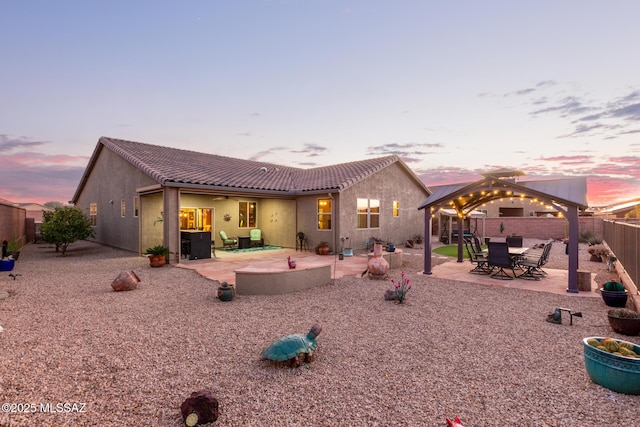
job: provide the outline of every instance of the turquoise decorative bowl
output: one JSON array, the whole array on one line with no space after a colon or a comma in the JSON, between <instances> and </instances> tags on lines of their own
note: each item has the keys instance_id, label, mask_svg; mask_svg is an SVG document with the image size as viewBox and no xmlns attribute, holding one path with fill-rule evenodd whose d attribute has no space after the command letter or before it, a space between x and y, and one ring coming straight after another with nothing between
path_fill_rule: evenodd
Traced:
<instances>
[{"instance_id":1,"label":"turquoise decorative bowl","mask_svg":"<svg viewBox=\"0 0 640 427\"><path fill-rule=\"evenodd\" d=\"M588 337L583 339L584 354L586 371L593 382L613 391L624 394L640 395L640 358L632 358L616 355L596 348L588 344L587 341L592 338L601 341L604 337ZM633 344L633 350L640 355L640 346ZM614 340L620 343L621 340Z\"/></svg>"}]
</instances>

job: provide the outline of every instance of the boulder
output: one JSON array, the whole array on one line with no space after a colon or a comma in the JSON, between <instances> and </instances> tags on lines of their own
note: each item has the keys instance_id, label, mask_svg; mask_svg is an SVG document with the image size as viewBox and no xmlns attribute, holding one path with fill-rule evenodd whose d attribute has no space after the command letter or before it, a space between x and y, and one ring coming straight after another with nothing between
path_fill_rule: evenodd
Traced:
<instances>
[{"instance_id":1,"label":"boulder","mask_svg":"<svg viewBox=\"0 0 640 427\"><path fill-rule=\"evenodd\" d=\"M136 273L132 271L120 273L111 285L114 291L126 291L135 290L140 280Z\"/></svg>"}]
</instances>

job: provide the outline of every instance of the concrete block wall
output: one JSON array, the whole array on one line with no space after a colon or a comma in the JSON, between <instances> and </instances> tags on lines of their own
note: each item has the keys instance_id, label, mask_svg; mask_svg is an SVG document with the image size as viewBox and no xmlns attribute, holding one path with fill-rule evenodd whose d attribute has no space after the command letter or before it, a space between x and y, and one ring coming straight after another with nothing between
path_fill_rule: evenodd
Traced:
<instances>
[{"instance_id":1,"label":"concrete block wall","mask_svg":"<svg viewBox=\"0 0 640 427\"><path fill-rule=\"evenodd\" d=\"M568 236L568 222L565 218L529 217L507 217L503 218L487 218L485 221L485 237L498 237L512 235L520 235L526 238L553 239L562 239ZM603 233L602 219L593 217L583 217L579 219L579 232L590 231L595 235L602 237ZM500 231L500 223L504 224L502 234ZM480 228L477 232L481 233Z\"/></svg>"}]
</instances>

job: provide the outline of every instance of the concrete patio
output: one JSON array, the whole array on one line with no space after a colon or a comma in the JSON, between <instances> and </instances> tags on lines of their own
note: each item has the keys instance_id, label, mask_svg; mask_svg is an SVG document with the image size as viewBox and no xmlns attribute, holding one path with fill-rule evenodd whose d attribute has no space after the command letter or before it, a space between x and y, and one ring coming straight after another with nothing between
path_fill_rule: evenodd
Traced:
<instances>
[{"instance_id":1,"label":"concrete patio","mask_svg":"<svg viewBox=\"0 0 640 427\"><path fill-rule=\"evenodd\" d=\"M318 255L313 252L302 252L291 249L283 248L241 253L222 250L216 250L217 258L194 260L182 260L177 266L181 268L192 269L208 279L236 284L235 272L240 269L258 269L266 271L282 271L287 268L287 256L295 260L299 269L330 265L333 280L346 276L360 277L367 267L368 255L362 253L339 260L338 255ZM470 274L472 266L467 260L460 263L454 259L433 254L432 256L442 259L433 267L431 277L473 283L522 289L581 297L600 297L594 275L592 275L592 292L567 293L568 275L567 270L544 268L548 275L539 281L521 279L507 280L497 280L486 275ZM421 273L422 249L411 250L403 249L403 264L409 266L405 271L415 273Z\"/></svg>"}]
</instances>

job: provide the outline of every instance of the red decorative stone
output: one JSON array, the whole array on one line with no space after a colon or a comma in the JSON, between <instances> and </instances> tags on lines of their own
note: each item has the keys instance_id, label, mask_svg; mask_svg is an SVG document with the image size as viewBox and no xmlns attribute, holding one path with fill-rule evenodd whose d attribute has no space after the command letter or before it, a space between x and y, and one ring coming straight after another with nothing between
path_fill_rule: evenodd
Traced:
<instances>
[{"instance_id":1,"label":"red decorative stone","mask_svg":"<svg viewBox=\"0 0 640 427\"><path fill-rule=\"evenodd\" d=\"M137 285L140 281L139 277L132 271L120 273L111 285L114 291L128 291L136 289Z\"/></svg>"}]
</instances>

